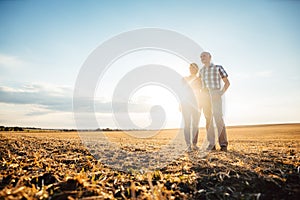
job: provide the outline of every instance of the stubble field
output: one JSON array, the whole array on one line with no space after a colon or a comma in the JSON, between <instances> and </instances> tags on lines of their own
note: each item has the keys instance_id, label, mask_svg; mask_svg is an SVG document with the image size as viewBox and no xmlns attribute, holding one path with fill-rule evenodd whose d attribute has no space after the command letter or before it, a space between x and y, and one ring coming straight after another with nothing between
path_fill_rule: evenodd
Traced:
<instances>
[{"instance_id":1,"label":"stubble field","mask_svg":"<svg viewBox=\"0 0 300 200\"><path fill-rule=\"evenodd\" d=\"M186 154L162 168L152 172L144 172L134 171L124 173L108 167L94 158L81 142L77 132L0 132L0 199L298 199L300 195L300 154L299 150L300 138L300 124L286 124L284 125L274 125L239 127L228 127L227 131L230 144L227 152L215 151L209 152L206 156L196 157ZM164 130L154 137L146 139L133 138L121 132L105 132L111 142L115 142L127 151L156 151L174 137L175 130ZM202 128L200 134L201 141L205 132Z\"/></svg>"}]
</instances>

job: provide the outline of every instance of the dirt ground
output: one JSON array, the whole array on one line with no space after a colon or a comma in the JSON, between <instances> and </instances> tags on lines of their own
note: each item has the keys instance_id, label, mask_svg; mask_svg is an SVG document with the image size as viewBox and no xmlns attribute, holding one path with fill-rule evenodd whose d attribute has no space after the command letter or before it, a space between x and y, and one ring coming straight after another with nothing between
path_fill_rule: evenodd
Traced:
<instances>
[{"instance_id":1,"label":"dirt ground","mask_svg":"<svg viewBox=\"0 0 300 200\"><path fill-rule=\"evenodd\" d=\"M235 127L227 127L229 143L228 152L214 151L208 152L203 156L196 156L192 154L184 154L171 162L167 166L151 172L136 171L122 172L107 166L96 159L81 142L77 132L35 131L37 132L0 132L0 199L298 199L300 195L300 154L299 150L300 138L300 124L284 124L282 125L270 125ZM165 130L154 134L155 136L143 139L131 136L122 132L104 132L109 141L115 143L125 150L134 152L139 151L145 152L158 150L175 136L178 130ZM201 128L199 143L203 140L205 131ZM132 132L130 134L144 134L141 132Z\"/></svg>"}]
</instances>

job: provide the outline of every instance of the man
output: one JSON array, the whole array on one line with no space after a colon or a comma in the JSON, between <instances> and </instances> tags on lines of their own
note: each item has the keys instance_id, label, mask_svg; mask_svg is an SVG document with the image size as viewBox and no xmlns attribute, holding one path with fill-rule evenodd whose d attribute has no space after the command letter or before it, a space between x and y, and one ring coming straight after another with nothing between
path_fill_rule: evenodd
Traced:
<instances>
[{"instance_id":1,"label":"man","mask_svg":"<svg viewBox=\"0 0 300 200\"><path fill-rule=\"evenodd\" d=\"M230 84L228 79L228 75L222 66L218 65L214 65L211 61L211 54L208 52L202 52L200 56L201 62L205 65L199 70L199 76L202 81L202 92L206 100L211 102L204 104L203 109L206 120L207 138L209 143L208 150L215 150L215 135L213 125L213 119L214 119L217 127L218 133L219 144L221 148L221 151L227 151L228 142L227 139L226 129L223 118L222 109L222 100L221 96L226 92ZM221 79L224 83L223 89L221 87Z\"/></svg>"}]
</instances>

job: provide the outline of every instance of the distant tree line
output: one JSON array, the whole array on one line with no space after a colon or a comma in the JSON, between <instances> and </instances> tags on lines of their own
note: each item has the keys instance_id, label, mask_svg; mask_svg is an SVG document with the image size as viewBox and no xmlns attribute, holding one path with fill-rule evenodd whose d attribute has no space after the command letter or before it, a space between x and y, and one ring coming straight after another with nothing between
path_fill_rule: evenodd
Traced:
<instances>
[{"instance_id":1,"label":"distant tree line","mask_svg":"<svg viewBox=\"0 0 300 200\"><path fill-rule=\"evenodd\" d=\"M10 127L0 126L0 131L23 131L25 130L21 127Z\"/></svg>"},{"instance_id":2,"label":"distant tree line","mask_svg":"<svg viewBox=\"0 0 300 200\"><path fill-rule=\"evenodd\" d=\"M73 129L46 129L31 127L20 127L14 126L16 127L10 127L0 126L0 131L22 131L39 130L37 131L41 130L58 131L64 132L68 132L83 131L122 131L122 129L103 128L91 129L85 129L81 130ZM138 130L136 129L127 129L130 130Z\"/></svg>"},{"instance_id":3,"label":"distant tree line","mask_svg":"<svg viewBox=\"0 0 300 200\"><path fill-rule=\"evenodd\" d=\"M121 131L121 129L117 129L105 128L99 128L94 131Z\"/></svg>"}]
</instances>

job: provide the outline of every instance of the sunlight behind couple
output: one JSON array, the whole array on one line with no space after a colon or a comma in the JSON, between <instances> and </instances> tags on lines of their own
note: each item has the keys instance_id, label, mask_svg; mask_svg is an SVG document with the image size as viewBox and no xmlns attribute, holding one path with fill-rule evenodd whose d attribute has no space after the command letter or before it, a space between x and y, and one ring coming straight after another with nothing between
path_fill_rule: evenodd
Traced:
<instances>
[{"instance_id":1,"label":"sunlight behind couple","mask_svg":"<svg viewBox=\"0 0 300 200\"><path fill-rule=\"evenodd\" d=\"M176 72L183 77L189 75L189 62L184 60L181 58L168 52L160 50L139 50L141 51L136 51L120 58L112 64L100 79L95 96L95 102L98 101L105 102L109 104L112 100L113 93L119 81L128 73L132 70L141 66L151 64L157 64L165 66ZM131 97L128 103L128 113L133 123L142 129L151 124L151 120L150 109L157 105L162 107L166 116L166 120L163 129L178 128L182 127L182 115L179 109L179 99L173 92L168 89L168 86L161 85L154 83L147 83L149 84L138 86L130 95ZM106 121L105 125L111 128L118 128L118 127L110 113L102 113L101 103L100 105L95 104L96 112L98 123L101 128L106 128L101 126L101 122ZM200 125L204 125L203 120L201 120ZM167 75L165 79L168 79ZM132 127L126 127L129 129Z\"/></svg>"}]
</instances>

